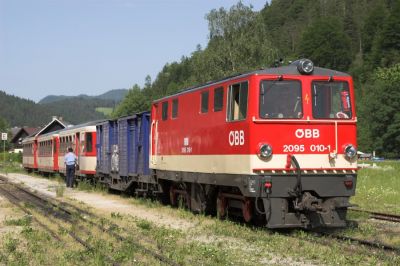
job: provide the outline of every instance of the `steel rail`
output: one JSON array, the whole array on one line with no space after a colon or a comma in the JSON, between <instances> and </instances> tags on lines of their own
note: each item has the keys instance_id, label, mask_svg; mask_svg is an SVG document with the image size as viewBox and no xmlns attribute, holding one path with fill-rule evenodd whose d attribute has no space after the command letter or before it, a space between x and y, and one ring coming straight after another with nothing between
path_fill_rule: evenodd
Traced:
<instances>
[{"instance_id":1,"label":"steel rail","mask_svg":"<svg viewBox=\"0 0 400 266\"><path fill-rule=\"evenodd\" d=\"M41 213L43 215L47 218L51 220L61 229L69 234L74 240L80 244L89 251L93 251L94 249L89 243L78 236L75 233L61 225L61 224L46 214L51 214L55 218L71 224L73 223L72 214L68 216L64 215L67 213L61 213L60 211L56 211L56 209L50 208L44 204L49 202L45 200L39 201L40 197L39 198L36 194L34 198L32 193L27 191L16 184L8 182L7 185L11 186L21 191L30 197L30 198L19 195L19 197L7 190L0 186L1 191L14 199L14 201L7 197L11 202L19 207L24 208L19 202L28 202L32 203L31 199L35 198L35 205ZM27 210L32 217L32 218L48 231L49 231L54 238L60 241L62 240L49 228L45 225L41 223L34 217L32 213ZM116 261L109 256L105 256L106 260L113 265L119 265ZM88 232L90 232L82 227L79 228Z\"/></svg>"},{"instance_id":2,"label":"steel rail","mask_svg":"<svg viewBox=\"0 0 400 266\"><path fill-rule=\"evenodd\" d=\"M41 222L36 218L33 215L29 210L20 204L20 199L5 189L4 188L2 183L0 186L0 193L4 196L13 204L19 208L24 212L31 217L34 222L36 223L46 231L48 231L53 238L58 241L62 242L62 241L55 232L46 225Z\"/></svg>"},{"instance_id":3,"label":"steel rail","mask_svg":"<svg viewBox=\"0 0 400 266\"><path fill-rule=\"evenodd\" d=\"M388 251L392 251L397 253L400 254L400 247L384 244L385 243L371 241L352 237L335 234L333 234L325 232L313 232L318 236L323 236L342 241L346 242L350 242L361 245L378 249Z\"/></svg>"},{"instance_id":4,"label":"steel rail","mask_svg":"<svg viewBox=\"0 0 400 266\"><path fill-rule=\"evenodd\" d=\"M400 215L396 215L394 214L377 212L360 209L353 208L349 208L349 210L357 212L365 213L369 214L370 217L379 220L383 220L393 222L400 223Z\"/></svg>"}]
</instances>

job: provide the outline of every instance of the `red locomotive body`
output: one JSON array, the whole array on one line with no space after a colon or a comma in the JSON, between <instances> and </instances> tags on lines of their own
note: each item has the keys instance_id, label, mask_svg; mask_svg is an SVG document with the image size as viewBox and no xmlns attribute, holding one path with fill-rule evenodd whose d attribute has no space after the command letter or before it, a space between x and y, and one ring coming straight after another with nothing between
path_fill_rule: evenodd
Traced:
<instances>
[{"instance_id":1,"label":"red locomotive body","mask_svg":"<svg viewBox=\"0 0 400 266\"><path fill-rule=\"evenodd\" d=\"M266 221L268 227L344 226L349 197L354 195L357 169L356 154L356 119L353 82L348 74L321 68L310 69L311 61L303 60L288 66L257 71L190 89L154 102L152 108L150 168L154 169L159 179L164 180L163 189L168 189L171 203L182 197L193 211L207 211L207 208L216 209L222 217L227 213L240 213L247 222L253 219Z\"/></svg>"}]
</instances>

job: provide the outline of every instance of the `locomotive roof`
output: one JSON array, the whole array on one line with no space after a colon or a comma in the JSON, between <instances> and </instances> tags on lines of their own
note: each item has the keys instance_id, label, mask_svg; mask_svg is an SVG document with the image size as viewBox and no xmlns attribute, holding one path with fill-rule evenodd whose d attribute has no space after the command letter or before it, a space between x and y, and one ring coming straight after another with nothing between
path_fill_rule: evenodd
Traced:
<instances>
[{"instance_id":1,"label":"locomotive roof","mask_svg":"<svg viewBox=\"0 0 400 266\"><path fill-rule=\"evenodd\" d=\"M277 67L267 68L253 71L244 73L241 73L227 77L217 80L208 82L204 84L198 85L184 89L172 95L169 95L159 99L158 99L153 102L158 102L168 98L183 94L189 92L199 90L212 85L215 85L236 79L238 79L253 75L295 75L304 76L300 74L295 64L289 64L291 65ZM321 76L346 77L350 77L350 75L346 73L338 71L325 68L318 67L314 67L313 73L306 76Z\"/></svg>"}]
</instances>

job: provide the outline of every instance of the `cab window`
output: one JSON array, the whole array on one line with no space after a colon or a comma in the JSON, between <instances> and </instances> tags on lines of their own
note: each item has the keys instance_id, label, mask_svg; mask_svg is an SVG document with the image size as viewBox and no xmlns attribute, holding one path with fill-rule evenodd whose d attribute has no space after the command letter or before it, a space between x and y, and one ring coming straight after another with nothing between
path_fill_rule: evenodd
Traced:
<instances>
[{"instance_id":1,"label":"cab window","mask_svg":"<svg viewBox=\"0 0 400 266\"><path fill-rule=\"evenodd\" d=\"M285 81L269 80L263 80L260 85L259 110L259 114L260 118L271 119L298 119L303 117L303 112L301 92L301 85L300 81L290 80Z\"/></svg>"},{"instance_id":2,"label":"cab window","mask_svg":"<svg viewBox=\"0 0 400 266\"><path fill-rule=\"evenodd\" d=\"M234 84L230 86L229 87L229 93L227 113L227 120L230 121L244 120L247 116L247 110L248 88L248 82L243 82L241 83Z\"/></svg>"},{"instance_id":3,"label":"cab window","mask_svg":"<svg viewBox=\"0 0 400 266\"><path fill-rule=\"evenodd\" d=\"M219 88L214 89L214 112L217 112L222 110L223 108L223 87L219 87Z\"/></svg>"},{"instance_id":4,"label":"cab window","mask_svg":"<svg viewBox=\"0 0 400 266\"><path fill-rule=\"evenodd\" d=\"M163 102L162 105L162 120L164 120L164 121L168 119L168 102Z\"/></svg>"},{"instance_id":5,"label":"cab window","mask_svg":"<svg viewBox=\"0 0 400 266\"><path fill-rule=\"evenodd\" d=\"M331 82L327 81L314 81L312 84L312 109L313 117L317 119L348 119L352 118L352 108L351 103L348 83L341 81L335 81Z\"/></svg>"},{"instance_id":6,"label":"cab window","mask_svg":"<svg viewBox=\"0 0 400 266\"><path fill-rule=\"evenodd\" d=\"M209 91L205 91L201 93L201 113L207 113L208 111L209 95Z\"/></svg>"},{"instance_id":7,"label":"cab window","mask_svg":"<svg viewBox=\"0 0 400 266\"><path fill-rule=\"evenodd\" d=\"M174 99L172 102L172 118L177 118L178 114L178 99Z\"/></svg>"}]
</instances>

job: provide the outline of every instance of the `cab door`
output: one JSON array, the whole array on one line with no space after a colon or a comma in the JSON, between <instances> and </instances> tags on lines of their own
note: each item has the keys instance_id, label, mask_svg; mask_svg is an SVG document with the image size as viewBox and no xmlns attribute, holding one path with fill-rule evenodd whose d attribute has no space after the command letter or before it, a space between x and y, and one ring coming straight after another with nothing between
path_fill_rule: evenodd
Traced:
<instances>
[{"instance_id":1,"label":"cab door","mask_svg":"<svg viewBox=\"0 0 400 266\"><path fill-rule=\"evenodd\" d=\"M150 161L152 165L157 165L158 156L158 121L157 116L158 112L158 104L153 104L152 109L152 116L151 114L152 120L150 132L150 137L151 141L150 142L151 146L150 151L151 152L150 157Z\"/></svg>"}]
</instances>

